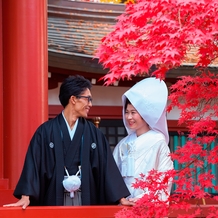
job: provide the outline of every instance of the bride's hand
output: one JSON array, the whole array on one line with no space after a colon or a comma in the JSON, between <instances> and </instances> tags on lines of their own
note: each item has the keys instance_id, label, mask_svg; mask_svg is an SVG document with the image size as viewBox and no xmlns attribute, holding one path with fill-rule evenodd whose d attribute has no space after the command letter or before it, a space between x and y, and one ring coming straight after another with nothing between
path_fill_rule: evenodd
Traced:
<instances>
[{"instance_id":1,"label":"bride's hand","mask_svg":"<svg viewBox=\"0 0 218 218\"><path fill-rule=\"evenodd\" d=\"M126 199L127 198L124 198L120 199L120 204L124 206L131 206L135 205L135 202L132 202Z\"/></svg>"}]
</instances>

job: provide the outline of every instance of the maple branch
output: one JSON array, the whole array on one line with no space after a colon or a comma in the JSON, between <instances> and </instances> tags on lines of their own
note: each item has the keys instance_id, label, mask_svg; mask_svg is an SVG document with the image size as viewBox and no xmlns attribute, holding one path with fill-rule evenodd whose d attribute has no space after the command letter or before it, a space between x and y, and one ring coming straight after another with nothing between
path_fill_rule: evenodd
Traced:
<instances>
[{"instance_id":1,"label":"maple branch","mask_svg":"<svg viewBox=\"0 0 218 218\"><path fill-rule=\"evenodd\" d=\"M178 173L178 174L183 171L187 168L191 166L193 164L200 159L200 154L197 156L183 168L177 171ZM211 143L207 143L205 147L204 145L203 151L207 150L211 145Z\"/></svg>"}]
</instances>

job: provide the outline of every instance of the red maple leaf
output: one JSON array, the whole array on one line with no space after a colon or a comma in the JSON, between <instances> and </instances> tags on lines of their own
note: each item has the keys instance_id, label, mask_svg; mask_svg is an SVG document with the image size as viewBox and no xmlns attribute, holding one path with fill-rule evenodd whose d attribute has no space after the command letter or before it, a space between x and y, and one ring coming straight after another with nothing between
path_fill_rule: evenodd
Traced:
<instances>
[{"instance_id":1,"label":"red maple leaf","mask_svg":"<svg viewBox=\"0 0 218 218\"><path fill-rule=\"evenodd\" d=\"M169 69L176 68L182 64L186 57L187 52L193 47L198 55L196 66L201 67L206 67L217 58L218 51L218 47L216 43L218 36L217 32L218 20L218 16L216 9L218 6L218 2L202 0L203 1L191 0L184 1L182 0L171 1L157 0L138 0L136 4L127 4L124 13L118 17L114 30L107 35L102 41L98 49L97 57L99 57L99 61L103 66L108 67L108 61L111 65L109 73L113 76L116 68L111 67L118 64L121 69L119 73L120 77L115 79L120 79L122 74L128 74L124 67L131 61L133 67L131 75L135 75L143 73L149 74L149 69L144 69L141 72L141 66L150 66L155 65L163 72L162 68ZM143 65L141 62L142 55L141 51L143 51ZM107 51L107 57L105 57L105 51ZM118 57L119 63L116 62ZM104 77L107 79L112 77ZM119 52L119 57L116 56ZM132 59L129 57L133 55Z\"/></svg>"}]
</instances>

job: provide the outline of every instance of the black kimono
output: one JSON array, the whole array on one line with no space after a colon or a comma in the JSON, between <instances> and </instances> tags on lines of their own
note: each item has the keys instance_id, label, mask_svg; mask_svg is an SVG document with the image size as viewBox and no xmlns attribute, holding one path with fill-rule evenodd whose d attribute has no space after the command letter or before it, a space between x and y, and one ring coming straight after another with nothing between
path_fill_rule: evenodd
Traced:
<instances>
[{"instance_id":1,"label":"black kimono","mask_svg":"<svg viewBox=\"0 0 218 218\"><path fill-rule=\"evenodd\" d=\"M107 205L118 204L119 199L126 197L130 194L122 178L114 160L108 143L105 137L100 130L95 127L94 124L88 121L83 118L79 118L78 126L72 141L71 140L62 114L60 114L55 118L46 122L37 129L31 140L27 153L23 169L19 180L14 192L14 196L21 199L21 195L25 195L30 196L30 205L52 206L53 205L63 205L64 193L64 188L62 182L65 175L64 165L68 170L70 175L74 175L78 171L78 167L80 164L82 173L81 177L82 205Z\"/></svg>"}]
</instances>

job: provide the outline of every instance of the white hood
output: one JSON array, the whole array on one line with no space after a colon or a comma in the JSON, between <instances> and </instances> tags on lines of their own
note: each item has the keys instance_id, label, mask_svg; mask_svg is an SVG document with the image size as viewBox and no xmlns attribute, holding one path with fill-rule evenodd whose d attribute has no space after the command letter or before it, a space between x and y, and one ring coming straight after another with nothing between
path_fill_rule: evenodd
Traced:
<instances>
[{"instance_id":1,"label":"white hood","mask_svg":"<svg viewBox=\"0 0 218 218\"><path fill-rule=\"evenodd\" d=\"M166 85L164 81L153 77L147 78L142 80L136 84L131 88L123 94L122 98L123 110L123 121L125 126L128 133L131 133L131 130L127 127L125 119L125 106L126 98L128 98L131 103L145 121L150 127L152 129L163 133L166 139L167 144L169 141L169 137L167 124L166 113L166 108L168 96L168 90Z\"/></svg>"}]
</instances>

